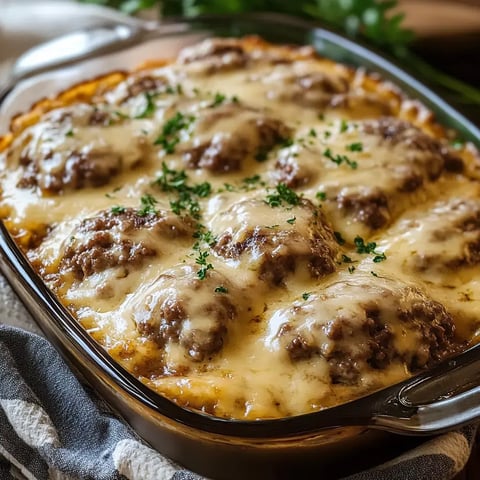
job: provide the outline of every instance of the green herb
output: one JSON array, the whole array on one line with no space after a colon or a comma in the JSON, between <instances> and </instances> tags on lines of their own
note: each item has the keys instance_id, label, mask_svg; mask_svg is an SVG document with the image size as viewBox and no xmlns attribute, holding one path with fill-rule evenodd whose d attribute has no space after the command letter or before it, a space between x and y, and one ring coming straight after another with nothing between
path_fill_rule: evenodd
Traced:
<instances>
[{"instance_id":1,"label":"green herb","mask_svg":"<svg viewBox=\"0 0 480 480\"><path fill-rule=\"evenodd\" d=\"M226 95L217 92L214 97L214 99L212 103L210 105L211 108L221 105L226 99Z\"/></svg>"},{"instance_id":2,"label":"green herb","mask_svg":"<svg viewBox=\"0 0 480 480\"><path fill-rule=\"evenodd\" d=\"M342 119L341 121L340 128L340 132L343 133L347 131L348 129L348 122L346 120Z\"/></svg>"},{"instance_id":3,"label":"green herb","mask_svg":"<svg viewBox=\"0 0 480 480\"><path fill-rule=\"evenodd\" d=\"M315 129L311 128L309 132L309 136L313 137L317 137L317 133Z\"/></svg>"},{"instance_id":4,"label":"green herb","mask_svg":"<svg viewBox=\"0 0 480 480\"><path fill-rule=\"evenodd\" d=\"M359 142L356 142L346 146L347 150L354 152L362 152L363 150L363 143Z\"/></svg>"},{"instance_id":5,"label":"green herb","mask_svg":"<svg viewBox=\"0 0 480 480\"><path fill-rule=\"evenodd\" d=\"M325 131L324 132L324 138L326 139L330 137L331 136L331 132L327 130Z\"/></svg>"},{"instance_id":6,"label":"green herb","mask_svg":"<svg viewBox=\"0 0 480 480\"><path fill-rule=\"evenodd\" d=\"M304 301L309 300L307 299L311 296L311 292L304 292L302 295L303 300L306 300Z\"/></svg>"},{"instance_id":7,"label":"green herb","mask_svg":"<svg viewBox=\"0 0 480 480\"><path fill-rule=\"evenodd\" d=\"M352 265L348 267L348 272L351 274L353 274L356 269L356 267Z\"/></svg>"},{"instance_id":8,"label":"green herb","mask_svg":"<svg viewBox=\"0 0 480 480\"><path fill-rule=\"evenodd\" d=\"M195 260L196 264L200 265L200 269L197 272L197 276L198 276L200 280L204 280L206 277L208 270L210 270L214 268L212 264L211 263L207 263L207 258L210 254L206 251L199 251L199 253Z\"/></svg>"},{"instance_id":9,"label":"green herb","mask_svg":"<svg viewBox=\"0 0 480 480\"><path fill-rule=\"evenodd\" d=\"M177 112L174 116L165 123L163 127L162 132L159 137L155 140L154 144L162 146L166 153L170 154L174 153L176 145L180 142L180 138L178 134L183 130L189 127L196 117L189 115L187 116L180 112Z\"/></svg>"},{"instance_id":10,"label":"green herb","mask_svg":"<svg viewBox=\"0 0 480 480\"><path fill-rule=\"evenodd\" d=\"M111 213L115 215L119 215L120 214L125 213L126 209L125 207L121 206L113 206L111 209Z\"/></svg>"},{"instance_id":11,"label":"green herb","mask_svg":"<svg viewBox=\"0 0 480 480\"><path fill-rule=\"evenodd\" d=\"M73 137L74 135L73 129L68 130L65 134L65 136L69 137Z\"/></svg>"},{"instance_id":12,"label":"green herb","mask_svg":"<svg viewBox=\"0 0 480 480\"><path fill-rule=\"evenodd\" d=\"M325 119L325 115L323 113L319 113L321 114L318 114L317 118L322 121L326 120Z\"/></svg>"},{"instance_id":13,"label":"green herb","mask_svg":"<svg viewBox=\"0 0 480 480\"><path fill-rule=\"evenodd\" d=\"M294 140L291 138L285 138L284 140L283 138L279 145L281 149L282 148L287 148L293 145L294 144Z\"/></svg>"},{"instance_id":14,"label":"green herb","mask_svg":"<svg viewBox=\"0 0 480 480\"><path fill-rule=\"evenodd\" d=\"M353 263L353 260L348 256L344 254L342 254L342 262L345 263Z\"/></svg>"},{"instance_id":15,"label":"green herb","mask_svg":"<svg viewBox=\"0 0 480 480\"><path fill-rule=\"evenodd\" d=\"M144 97L145 95L145 106L142 112L135 116L136 119L140 119L147 118L151 117L154 113L156 108L156 106L154 102L155 95L152 94L148 92L145 92Z\"/></svg>"},{"instance_id":16,"label":"green herb","mask_svg":"<svg viewBox=\"0 0 480 480\"><path fill-rule=\"evenodd\" d=\"M340 165L343 163L347 164L351 169L357 169L358 165L357 161L353 161L347 156L338 154L334 155L329 147L323 153L323 155L338 165Z\"/></svg>"},{"instance_id":17,"label":"green herb","mask_svg":"<svg viewBox=\"0 0 480 480\"><path fill-rule=\"evenodd\" d=\"M371 276L378 277L378 274L373 271L369 272L373 275Z\"/></svg>"},{"instance_id":18,"label":"green herb","mask_svg":"<svg viewBox=\"0 0 480 480\"><path fill-rule=\"evenodd\" d=\"M371 254L375 255L373 259L374 263L378 263L386 260L386 255L382 252L380 253L376 251L377 246L376 242L371 242L365 243L362 237L356 236L354 240L354 245L355 243L357 253L362 254Z\"/></svg>"},{"instance_id":19,"label":"green herb","mask_svg":"<svg viewBox=\"0 0 480 480\"><path fill-rule=\"evenodd\" d=\"M248 186L253 186L257 184L264 185L264 182L262 182L261 177L260 175L256 174L251 177L247 177L242 180L243 184L244 183Z\"/></svg>"},{"instance_id":20,"label":"green herb","mask_svg":"<svg viewBox=\"0 0 480 480\"><path fill-rule=\"evenodd\" d=\"M293 225L295 223L296 219L295 215L294 217L291 218L286 220L286 222L290 224L291 225Z\"/></svg>"},{"instance_id":21,"label":"green herb","mask_svg":"<svg viewBox=\"0 0 480 480\"><path fill-rule=\"evenodd\" d=\"M225 287L221 285L219 286L217 286L214 291L216 292L214 293L221 293L225 294L228 293L228 289Z\"/></svg>"},{"instance_id":22,"label":"green herb","mask_svg":"<svg viewBox=\"0 0 480 480\"><path fill-rule=\"evenodd\" d=\"M320 200L321 201L325 201L327 197L325 192L321 191L320 191L316 193L316 198Z\"/></svg>"},{"instance_id":23,"label":"green herb","mask_svg":"<svg viewBox=\"0 0 480 480\"><path fill-rule=\"evenodd\" d=\"M333 232L336 240L339 245L344 245L346 242L341 233L337 231L335 231Z\"/></svg>"},{"instance_id":24,"label":"green herb","mask_svg":"<svg viewBox=\"0 0 480 480\"><path fill-rule=\"evenodd\" d=\"M192 249L197 250L200 248L200 244L203 243L207 244L209 247L213 247L217 243L217 239L210 230L206 230L205 226L199 223L195 232L194 233L193 237L197 239L197 241L194 245Z\"/></svg>"},{"instance_id":25,"label":"green herb","mask_svg":"<svg viewBox=\"0 0 480 480\"><path fill-rule=\"evenodd\" d=\"M150 214L154 215L158 213L156 209L155 210L155 205L159 202L150 194L146 194L141 197L141 207L138 211L137 209L137 214L140 216L145 216Z\"/></svg>"},{"instance_id":26,"label":"green herb","mask_svg":"<svg viewBox=\"0 0 480 480\"><path fill-rule=\"evenodd\" d=\"M200 205L197 198L207 198L212 192L211 184L207 182L191 185L188 184L188 176L184 170L179 171L171 169L163 161L162 166L162 172L158 178L152 183L165 192L170 192L176 194L176 199L170 201L170 206L173 212L178 215L187 210L191 216L196 219L200 218Z\"/></svg>"},{"instance_id":27,"label":"green herb","mask_svg":"<svg viewBox=\"0 0 480 480\"><path fill-rule=\"evenodd\" d=\"M266 203L272 207L278 207L284 204L295 206L299 204L300 198L293 190L288 187L283 183L279 183L275 188L276 193L268 194L267 197Z\"/></svg>"},{"instance_id":28,"label":"green herb","mask_svg":"<svg viewBox=\"0 0 480 480\"><path fill-rule=\"evenodd\" d=\"M265 228L270 229L275 229L279 227L280 226L279 224L275 224L270 226L265 226Z\"/></svg>"}]
</instances>

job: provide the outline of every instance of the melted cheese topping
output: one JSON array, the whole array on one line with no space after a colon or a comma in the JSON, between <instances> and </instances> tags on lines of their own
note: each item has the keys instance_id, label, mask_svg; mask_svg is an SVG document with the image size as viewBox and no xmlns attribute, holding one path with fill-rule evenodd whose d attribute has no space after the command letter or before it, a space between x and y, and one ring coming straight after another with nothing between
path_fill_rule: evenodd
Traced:
<instances>
[{"instance_id":1,"label":"melted cheese topping","mask_svg":"<svg viewBox=\"0 0 480 480\"><path fill-rule=\"evenodd\" d=\"M256 39L208 41L184 51L176 62L123 75L92 92L92 85L50 105L43 103L29 115L15 119L12 134L3 139L0 214L38 272L91 335L141 381L179 404L220 416L251 419L294 415L332 406L403 379L476 341L480 306L480 213L479 154L469 145L455 152L425 109L402 96L390 85L317 56L309 49L270 46Z\"/></svg>"}]
</instances>

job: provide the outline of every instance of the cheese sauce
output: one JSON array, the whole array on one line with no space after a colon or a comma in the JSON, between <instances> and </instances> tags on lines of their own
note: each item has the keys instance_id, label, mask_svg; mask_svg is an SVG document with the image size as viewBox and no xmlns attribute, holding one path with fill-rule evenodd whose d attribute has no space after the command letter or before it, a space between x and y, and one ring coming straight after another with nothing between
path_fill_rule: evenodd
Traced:
<instances>
[{"instance_id":1,"label":"cheese sauce","mask_svg":"<svg viewBox=\"0 0 480 480\"><path fill-rule=\"evenodd\" d=\"M393 86L316 56L309 48L273 47L257 39L211 40L185 50L175 62L130 73L110 88L38 111L34 121L20 118L0 153L2 167L0 214L40 275L89 333L142 382L181 405L219 416L246 419L285 417L330 407L399 381L477 342L480 315L480 186L477 173L480 159L472 145L455 150L424 108L404 98Z\"/></svg>"}]
</instances>

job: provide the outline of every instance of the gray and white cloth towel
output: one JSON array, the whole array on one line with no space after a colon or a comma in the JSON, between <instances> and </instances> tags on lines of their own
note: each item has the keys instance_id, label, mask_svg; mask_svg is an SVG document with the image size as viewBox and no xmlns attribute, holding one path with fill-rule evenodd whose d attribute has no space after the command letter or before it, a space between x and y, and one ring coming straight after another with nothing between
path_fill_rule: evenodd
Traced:
<instances>
[{"instance_id":1,"label":"gray and white cloth towel","mask_svg":"<svg viewBox=\"0 0 480 480\"><path fill-rule=\"evenodd\" d=\"M85 386L81 384L49 342L40 336L11 326L0 325L0 479L57 480L122 480L194 480L202 478L182 469L147 446ZM348 480L449 480L465 466L470 453L476 428L472 426L433 439L394 460L370 470L348 477Z\"/></svg>"}]
</instances>

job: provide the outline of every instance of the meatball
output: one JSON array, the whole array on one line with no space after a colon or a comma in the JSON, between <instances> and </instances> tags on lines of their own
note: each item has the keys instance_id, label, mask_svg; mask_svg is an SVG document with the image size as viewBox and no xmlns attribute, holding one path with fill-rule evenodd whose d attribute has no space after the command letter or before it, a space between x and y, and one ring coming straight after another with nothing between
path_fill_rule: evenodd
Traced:
<instances>
[{"instance_id":1,"label":"meatball","mask_svg":"<svg viewBox=\"0 0 480 480\"><path fill-rule=\"evenodd\" d=\"M459 268L475 266L480 264L480 201L472 199L453 199L449 201L437 203L420 222L416 219L409 220L409 225L405 225L411 233L411 237L415 244L415 253L408 259L414 269L421 272L427 272L442 271L446 274Z\"/></svg>"},{"instance_id":2,"label":"meatball","mask_svg":"<svg viewBox=\"0 0 480 480\"><path fill-rule=\"evenodd\" d=\"M96 217L85 219L74 232L66 248L60 263L60 269L61 273L72 272L77 280L81 280L93 274L115 267L131 267L140 265L145 258L156 256L158 252L158 236L173 240L182 237L192 237L194 230L194 221L188 218L182 218L167 212L142 216L135 210L129 208L118 214L107 211L100 212Z\"/></svg>"},{"instance_id":3,"label":"meatball","mask_svg":"<svg viewBox=\"0 0 480 480\"><path fill-rule=\"evenodd\" d=\"M135 309L134 318L139 332L149 338L154 340L161 348L166 348L170 345L180 345L187 357L192 361L199 362L211 357L221 350L228 331L229 324L238 316L234 301L235 291L229 281L215 270L210 271L207 277L203 280L199 278L195 267L187 265L175 268L162 274L148 289L142 304ZM218 285L222 287L220 292Z\"/></svg>"},{"instance_id":4,"label":"meatball","mask_svg":"<svg viewBox=\"0 0 480 480\"><path fill-rule=\"evenodd\" d=\"M123 130L128 127L121 125L111 125L112 121L108 112L88 105L77 104L70 107L54 110L45 115L40 122L25 130L9 153L9 161L17 162L21 168L22 175L18 183L18 188L32 188L37 187L43 192L56 194L70 189L78 189L103 186L123 170L137 166L148 153L146 143L141 139L131 138L131 131L127 135ZM118 129L118 135L103 136L98 134L98 127ZM114 142L108 139L115 138Z\"/></svg>"},{"instance_id":5,"label":"meatball","mask_svg":"<svg viewBox=\"0 0 480 480\"><path fill-rule=\"evenodd\" d=\"M412 191L412 178L415 186L421 185L422 177L425 177L431 181L435 180L442 174L443 170L455 172L461 172L463 169L463 161L449 150L447 146L422 131L410 123L393 117L383 117L377 120L369 120L362 123L361 130L366 134L379 136L382 142L386 142L393 146L400 145L415 155L410 155L410 170L405 176L405 180L404 185L400 187L407 191Z\"/></svg>"},{"instance_id":6,"label":"meatball","mask_svg":"<svg viewBox=\"0 0 480 480\"><path fill-rule=\"evenodd\" d=\"M342 189L336 198L337 205L342 213L353 218L354 220L364 224L373 230L381 228L389 223L391 216L388 203L388 198L381 188L377 187L366 187L358 186L356 187L346 187Z\"/></svg>"},{"instance_id":7,"label":"meatball","mask_svg":"<svg viewBox=\"0 0 480 480\"><path fill-rule=\"evenodd\" d=\"M293 306L276 312L272 318L272 325L280 326L273 338L286 351L292 362L320 360L326 362L332 383L355 385L362 381L362 377L370 371L386 369L394 363L403 363L411 373L430 366L460 350L464 345L455 335L454 321L443 305L431 299L418 289L390 279L377 278L373 284L370 279L358 274L354 280L338 282L310 295L306 300L295 302Z\"/></svg>"},{"instance_id":8,"label":"meatball","mask_svg":"<svg viewBox=\"0 0 480 480\"><path fill-rule=\"evenodd\" d=\"M337 252L337 246L333 234L320 209L315 207L309 200L301 199L296 206L285 208L280 207L272 208L264 200L257 199L243 201L235 204L228 210L219 214L212 222L212 231L219 234L214 250L219 255L227 259L247 262L249 269L257 271L260 279L274 286L282 285L288 276L298 271L306 270L311 277L318 278L333 272L335 268L335 259Z\"/></svg>"},{"instance_id":9,"label":"meatball","mask_svg":"<svg viewBox=\"0 0 480 480\"><path fill-rule=\"evenodd\" d=\"M336 95L344 93L348 91L349 87L348 81L344 78L337 76L332 76L320 71L313 71L302 68L302 63L298 63L291 66L281 66L275 70L269 75L261 80L267 85L266 95L270 99L283 101L294 102L302 106L318 108L325 107L329 104Z\"/></svg>"},{"instance_id":10,"label":"meatball","mask_svg":"<svg viewBox=\"0 0 480 480\"><path fill-rule=\"evenodd\" d=\"M193 71L203 74L210 74L221 71L225 71L237 68L241 68L245 66L249 58L243 47L234 39L223 39L218 38L214 39L209 39L191 47L187 47L180 52L177 62L186 65L191 65Z\"/></svg>"},{"instance_id":11,"label":"meatball","mask_svg":"<svg viewBox=\"0 0 480 480\"><path fill-rule=\"evenodd\" d=\"M196 144L185 146L181 151L189 168L200 168L219 173L241 170L243 161L249 156L255 156L260 160L264 159L270 150L280 142L290 136L291 130L279 120L234 102L205 110L201 112L195 126Z\"/></svg>"}]
</instances>

